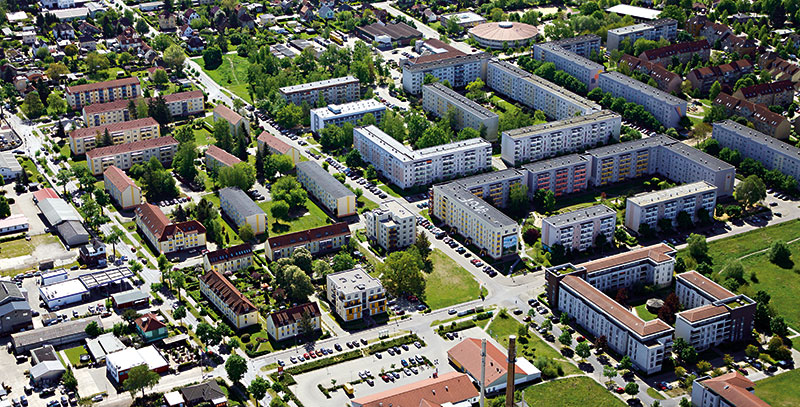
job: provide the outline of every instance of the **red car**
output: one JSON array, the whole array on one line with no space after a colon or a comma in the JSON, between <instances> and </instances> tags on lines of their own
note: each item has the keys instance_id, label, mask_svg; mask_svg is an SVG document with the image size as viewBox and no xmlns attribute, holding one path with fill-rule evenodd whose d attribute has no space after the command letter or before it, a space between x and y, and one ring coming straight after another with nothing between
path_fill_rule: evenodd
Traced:
<instances>
[{"instance_id":1,"label":"red car","mask_svg":"<svg viewBox=\"0 0 800 407\"><path fill-rule=\"evenodd\" d=\"M310 357L309 353L306 353L303 355L305 359L309 359Z\"/></svg>"},{"instance_id":2,"label":"red car","mask_svg":"<svg viewBox=\"0 0 800 407\"><path fill-rule=\"evenodd\" d=\"M616 393L620 394L624 393L624 388L620 387L617 387L615 390Z\"/></svg>"},{"instance_id":3,"label":"red car","mask_svg":"<svg viewBox=\"0 0 800 407\"><path fill-rule=\"evenodd\" d=\"M585 337L581 336L580 335L577 339L577 342L582 342L586 340Z\"/></svg>"}]
</instances>

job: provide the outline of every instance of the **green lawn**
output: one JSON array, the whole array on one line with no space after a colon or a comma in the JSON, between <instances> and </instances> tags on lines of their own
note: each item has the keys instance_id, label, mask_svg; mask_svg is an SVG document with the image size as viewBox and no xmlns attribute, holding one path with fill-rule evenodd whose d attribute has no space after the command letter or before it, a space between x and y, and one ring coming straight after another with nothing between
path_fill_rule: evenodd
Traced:
<instances>
[{"instance_id":1,"label":"green lawn","mask_svg":"<svg viewBox=\"0 0 800 407\"><path fill-rule=\"evenodd\" d=\"M363 195L357 199L357 206L359 207L358 212L361 213L372 210L378 208L378 204L366 198Z\"/></svg>"},{"instance_id":2,"label":"green lawn","mask_svg":"<svg viewBox=\"0 0 800 407\"><path fill-rule=\"evenodd\" d=\"M397 198L401 198L401 195L396 192L391 188L388 185L382 184L377 187L389 195Z\"/></svg>"},{"instance_id":3,"label":"green lawn","mask_svg":"<svg viewBox=\"0 0 800 407\"><path fill-rule=\"evenodd\" d=\"M36 166L34 162L28 157L22 158L17 158L23 168L30 174L30 181L33 182L39 183L43 182L43 177Z\"/></svg>"},{"instance_id":4,"label":"green lawn","mask_svg":"<svg viewBox=\"0 0 800 407\"><path fill-rule=\"evenodd\" d=\"M753 255L741 261L747 277L751 271L756 272L757 282L750 281L748 276L748 285L742 287L739 291L747 294L751 297L760 290L766 291L771 297L770 305L781 315L785 318L787 323L796 329L800 329L800 289L800 275L797 271L799 267L784 269L768 261L768 252ZM800 242L796 242L789 245L795 265L800 263Z\"/></svg>"},{"instance_id":5,"label":"green lawn","mask_svg":"<svg viewBox=\"0 0 800 407\"><path fill-rule=\"evenodd\" d=\"M202 57L192 58L203 70L207 74L216 82L246 101L251 101L247 89L247 72L250 65L248 60L235 54L224 54L222 63L217 69L211 70L205 69L205 64Z\"/></svg>"},{"instance_id":6,"label":"green lawn","mask_svg":"<svg viewBox=\"0 0 800 407\"><path fill-rule=\"evenodd\" d=\"M81 356L88 353L84 347L81 345L75 347L64 350L65 353L70 362L71 365L75 366L81 364L80 359Z\"/></svg>"},{"instance_id":7,"label":"green lawn","mask_svg":"<svg viewBox=\"0 0 800 407\"><path fill-rule=\"evenodd\" d=\"M800 370L793 370L775 376L766 378L756 382L755 390L755 394L773 407L794 407L800 405L800 392L797 391L797 386L800 381Z\"/></svg>"},{"instance_id":8,"label":"green lawn","mask_svg":"<svg viewBox=\"0 0 800 407\"><path fill-rule=\"evenodd\" d=\"M261 202L258 204L267 214L269 226L269 236L275 236L305 230L322 226L329 224L328 217L325 212L310 199L306 199L305 209L289 211L290 221L280 220L277 223L270 210L273 201L265 202Z\"/></svg>"},{"instance_id":9,"label":"green lawn","mask_svg":"<svg viewBox=\"0 0 800 407\"><path fill-rule=\"evenodd\" d=\"M663 400L666 398L658 392L658 391L651 387L648 387L646 391L647 394L651 397L658 400Z\"/></svg>"},{"instance_id":10,"label":"green lawn","mask_svg":"<svg viewBox=\"0 0 800 407\"><path fill-rule=\"evenodd\" d=\"M30 242L23 238L0 243L0 258L12 258L22 256L30 255L35 249L38 246L49 244L60 244L59 238L55 236L47 234L48 235L40 235L32 236Z\"/></svg>"},{"instance_id":11,"label":"green lawn","mask_svg":"<svg viewBox=\"0 0 800 407\"><path fill-rule=\"evenodd\" d=\"M636 311L637 315L645 321L648 321L653 320L657 318L657 315L653 314L648 310L647 309L646 304L642 304L634 307Z\"/></svg>"},{"instance_id":12,"label":"green lawn","mask_svg":"<svg viewBox=\"0 0 800 407\"><path fill-rule=\"evenodd\" d=\"M532 406L563 407L582 407L586 406L599 407L614 407L619 406L624 407L626 404L589 377L572 377L532 386L526 389L524 393L525 402Z\"/></svg>"},{"instance_id":13,"label":"green lawn","mask_svg":"<svg viewBox=\"0 0 800 407\"><path fill-rule=\"evenodd\" d=\"M467 270L460 266L439 249L434 249L430 256L433 264L433 272L426 277L426 287L425 292L427 305L432 309L439 309L479 298L480 292L480 287L478 283Z\"/></svg>"}]
</instances>

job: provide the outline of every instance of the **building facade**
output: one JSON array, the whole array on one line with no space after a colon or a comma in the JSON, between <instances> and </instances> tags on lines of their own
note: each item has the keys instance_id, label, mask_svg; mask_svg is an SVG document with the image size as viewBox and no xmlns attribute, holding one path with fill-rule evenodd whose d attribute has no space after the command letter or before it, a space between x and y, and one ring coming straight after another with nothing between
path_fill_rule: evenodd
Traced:
<instances>
[{"instance_id":1,"label":"building facade","mask_svg":"<svg viewBox=\"0 0 800 407\"><path fill-rule=\"evenodd\" d=\"M468 127L478 130L485 129L486 140L496 140L498 135L499 121L499 116L477 103L463 96L438 82L422 86L423 101L422 106L425 111L433 114L438 117L445 116L451 108L455 111L455 126L459 129Z\"/></svg>"},{"instance_id":2,"label":"building facade","mask_svg":"<svg viewBox=\"0 0 800 407\"><path fill-rule=\"evenodd\" d=\"M170 253L205 246L206 242L206 231L204 226L199 222L195 220L173 223L166 217L159 207L148 203L144 203L136 207L135 211L137 227L158 253Z\"/></svg>"},{"instance_id":3,"label":"building facade","mask_svg":"<svg viewBox=\"0 0 800 407\"><path fill-rule=\"evenodd\" d=\"M122 170L129 170L133 165L147 162L154 157L160 161L166 167L170 167L179 143L172 136L166 136L122 144L93 149L86 153L86 157L90 172L94 175L100 175L109 167L113 165Z\"/></svg>"},{"instance_id":4,"label":"building facade","mask_svg":"<svg viewBox=\"0 0 800 407\"><path fill-rule=\"evenodd\" d=\"M613 96L623 98L627 101L641 105L657 119L660 123L669 128L678 128L682 117L686 116L687 106L686 101L618 72L608 72L599 76L599 86L604 92L609 93Z\"/></svg>"},{"instance_id":5,"label":"building facade","mask_svg":"<svg viewBox=\"0 0 800 407\"><path fill-rule=\"evenodd\" d=\"M308 249L313 255L322 254L337 250L342 247L347 245L351 235L348 225L344 222L340 222L333 224L311 229L268 238L265 245L265 254L272 261L291 256L295 249L302 247Z\"/></svg>"},{"instance_id":6,"label":"building facade","mask_svg":"<svg viewBox=\"0 0 800 407\"><path fill-rule=\"evenodd\" d=\"M386 312L386 293L380 281L366 273L362 268L358 267L353 269L327 275L327 298L331 305L333 311L345 322L361 319L365 316L373 316Z\"/></svg>"},{"instance_id":7,"label":"building facade","mask_svg":"<svg viewBox=\"0 0 800 407\"><path fill-rule=\"evenodd\" d=\"M549 217L542 220L542 230L541 241L545 249L550 249L557 245L564 247L568 251L584 251L595 246L602 235L606 242L612 242L616 224L616 211L604 205L597 205Z\"/></svg>"},{"instance_id":8,"label":"building facade","mask_svg":"<svg viewBox=\"0 0 800 407\"><path fill-rule=\"evenodd\" d=\"M265 212L243 191L235 187L229 187L219 190L220 207L224 214L235 223L238 229L246 224L250 226L255 235L259 235L267 232L267 218Z\"/></svg>"},{"instance_id":9,"label":"building facade","mask_svg":"<svg viewBox=\"0 0 800 407\"><path fill-rule=\"evenodd\" d=\"M539 189L550 190L557 196L585 191L588 186L592 162L587 155L571 154L533 162L522 167L527 173L527 183L529 194L533 194Z\"/></svg>"},{"instance_id":10,"label":"building facade","mask_svg":"<svg viewBox=\"0 0 800 407\"><path fill-rule=\"evenodd\" d=\"M403 89L412 94L418 94L422 91L425 75L431 75L441 82L446 80L455 88L463 87L478 78L485 78L487 62L492 56L487 53L481 53L466 55L460 52L456 52L451 55L440 58L432 58L423 62L416 62L409 60L401 61Z\"/></svg>"},{"instance_id":11,"label":"building facade","mask_svg":"<svg viewBox=\"0 0 800 407\"><path fill-rule=\"evenodd\" d=\"M536 44L533 47L534 58L541 61L550 62L554 63L556 69L564 71L577 79L581 82L587 85L588 89L591 90L598 86L599 75L605 71L603 66L590 60L575 53L568 51L557 44L552 42Z\"/></svg>"},{"instance_id":12,"label":"building facade","mask_svg":"<svg viewBox=\"0 0 800 407\"><path fill-rule=\"evenodd\" d=\"M126 121L130 121L132 117L135 117L136 112L129 112L130 100L119 99L114 101L89 105L83 107L82 112L83 118L87 126L99 126ZM180 92L162 96L169 110L172 117L184 117L192 115L201 115L204 111L204 97L202 91L192 91ZM135 105L142 102L149 103L150 99L133 99Z\"/></svg>"},{"instance_id":13,"label":"building facade","mask_svg":"<svg viewBox=\"0 0 800 407\"><path fill-rule=\"evenodd\" d=\"M87 105L109 102L119 99L130 99L140 97L142 91L139 79L135 76L126 78L102 82L72 86L66 88L65 96L68 104L71 108L78 110Z\"/></svg>"},{"instance_id":14,"label":"building facade","mask_svg":"<svg viewBox=\"0 0 800 407\"><path fill-rule=\"evenodd\" d=\"M638 233L641 224L647 224L650 229L656 231L660 219L669 219L672 225L677 225L678 213L685 212L691 217L692 221L697 221L701 210L706 211L707 218L713 218L716 205L717 187L705 181L701 181L693 183L685 184L664 190L642 193L626 199L625 226Z\"/></svg>"},{"instance_id":15,"label":"building facade","mask_svg":"<svg viewBox=\"0 0 800 407\"><path fill-rule=\"evenodd\" d=\"M293 338L299 335L308 334L312 332L304 332L301 322L305 317L309 321L312 331L316 331L321 330L321 313L316 302L308 302L310 303L301 304L287 309L274 312L266 318L268 334L277 341Z\"/></svg>"},{"instance_id":16,"label":"building facade","mask_svg":"<svg viewBox=\"0 0 800 407\"><path fill-rule=\"evenodd\" d=\"M240 329L248 327L259 323L259 315L258 308L243 294L224 276L219 272L215 270L210 270L198 278L201 293L218 309L222 312L235 328Z\"/></svg>"},{"instance_id":17,"label":"building facade","mask_svg":"<svg viewBox=\"0 0 800 407\"><path fill-rule=\"evenodd\" d=\"M343 217L352 215L356 213L356 195L314 161L303 161L297 163L296 168L298 181L325 207L336 217Z\"/></svg>"},{"instance_id":18,"label":"building facade","mask_svg":"<svg viewBox=\"0 0 800 407\"><path fill-rule=\"evenodd\" d=\"M81 155L95 148L97 144L102 143L105 137L105 133L108 132L113 145L124 144L161 137L159 123L155 121L151 116L146 118L123 122L119 122L93 127L84 128L73 130L69 135L70 148L73 155Z\"/></svg>"},{"instance_id":19,"label":"building facade","mask_svg":"<svg viewBox=\"0 0 800 407\"><path fill-rule=\"evenodd\" d=\"M783 106L787 106L792 103L795 91L794 84L789 80L784 80L775 82L758 84L740 88L733 93L732 96L739 99L744 99L754 103L763 104L769 106L774 105Z\"/></svg>"},{"instance_id":20,"label":"building facade","mask_svg":"<svg viewBox=\"0 0 800 407\"><path fill-rule=\"evenodd\" d=\"M360 99L360 81L354 77L350 75L342 77L330 79L279 88L280 95L288 102L299 106L305 101L311 106L317 106L320 98L327 104L339 104L353 102Z\"/></svg>"},{"instance_id":21,"label":"building facade","mask_svg":"<svg viewBox=\"0 0 800 407\"><path fill-rule=\"evenodd\" d=\"M225 275L229 275L242 269L246 269L253 264L253 251L250 244L246 243L226 248L219 249L212 252L208 252L203 255L203 266L205 271L214 270Z\"/></svg>"},{"instance_id":22,"label":"building facade","mask_svg":"<svg viewBox=\"0 0 800 407\"><path fill-rule=\"evenodd\" d=\"M335 125L340 127L345 123L350 123L356 126L359 120L368 114L372 114L376 121L376 125L380 123L387 108L381 103L374 99L367 99L354 102L342 104L331 104L326 107L313 109L310 111L311 131L317 134L329 125Z\"/></svg>"},{"instance_id":23,"label":"building facade","mask_svg":"<svg viewBox=\"0 0 800 407\"><path fill-rule=\"evenodd\" d=\"M666 39L670 41L675 41L677 37L677 21L670 18L655 20L629 26L608 30L607 35L607 50L617 50L622 42L627 39L632 47L636 41L641 38L652 41L657 41L662 38Z\"/></svg>"},{"instance_id":24,"label":"building facade","mask_svg":"<svg viewBox=\"0 0 800 407\"><path fill-rule=\"evenodd\" d=\"M691 403L693 407L769 407L770 405L754 394L754 383L749 379L735 371L715 377L709 376L705 376L695 379L692 385L691 398Z\"/></svg>"},{"instance_id":25,"label":"building facade","mask_svg":"<svg viewBox=\"0 0 800 407\"><path fill-rule=\"evenodd\" d=\"M123 209L131 209L141 203L141 190L131 178L120 169L112 165L104 171L104 187L114 201Z\"/></svg>"},{"instance_id":26,"label":"building facade","mask_svg":"<svg viewBox=\"0 0 800 407\"><path fill-rule=\"evenodd\" d=\"M717 140L722 148L727 148L738 151L743 158L750 158L763 164L767 170L776 170L786 175L794 177L796 180L800 180L800 149L790 144L775 139L767 135L730 120L713 124L712 137Z\"/></svg>"},{"instance_id":27,"label":"building facade","mask_svg":"<svg viewBox=\"0 0 800 407\"><path fill-rule=\"evenodd\" d=\"M408 247L414 244L416 240L416 219L413 213L394 200L382 202L379 208L364 213L366 228L366 236L369 241L385 249L388 253Z\"/></svg>"},{"instance_id":28,"label":"building facade","mask_svg":"<svg viewBox=\"0 0 800 407\"><path fill-rule=\"evenodd\" d=\"M237 136L243 129L248 132L250 127L248 119L224 105L220 104L214 108L212 117L214 122L221 120L223 120L229 124L229 131L232 136Z\"/></svg>"},{"instance_id":29,"label":"building facade","mask_svg":"<svg viewBox=\"0 0 800 407\"><path fill-rule=\"evenodd\" d=\"M0 281L0 334L7 335L18 331L21 329L28 329L33 327L32 320L32 310L25 296L17 285L11 281Z\"/></svg>"}]
</instances>

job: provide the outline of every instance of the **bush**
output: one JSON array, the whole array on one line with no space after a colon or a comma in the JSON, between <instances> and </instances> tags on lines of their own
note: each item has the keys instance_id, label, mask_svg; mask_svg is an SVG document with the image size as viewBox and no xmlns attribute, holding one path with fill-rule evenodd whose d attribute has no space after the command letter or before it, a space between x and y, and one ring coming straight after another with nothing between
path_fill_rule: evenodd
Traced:
<instances>
[{"instance_id":1,"label":"bush","mask_svg":"<svg viewBox=\"0 0 800 407\"><path fill-rule=\"evenodd\" d=\"M436 331L440 336L444 336L447 333L451 332L455 332L468 329L476 326L476 323L471 319L456 323L455 321L450 325L445 327L441 327Z\"/></svg>"},{"instance_id":2,"label":"bush","mask_svg":"<svg viewBox=\"0 0 800 407\"><path fill-rule=\"evenodd\" d=\"M300 374L319 369L347 361L356 359L362 357L362 354L360 350L354 350L325 358L314 360L301 365L291 367L285 370L287 372L293 375Z\"/></svg>"},{"instance_id":3,"label":"bush","mask_svg":"<svg viewBox=\"0 0 800 407\"><path fill-rule=\"evenodd\" d=\"M366 351L367 354L372 354L384 351L388 349L406 344L410 344L418 341L424 346L427 344L415 334L411 334L404 336L400 337L386 341L382 341L378 343L372 345L367 348Z\"/></svg>"},{"instance_id":4,"label":"bush","mask_svg":"<svg viewBox=\"0 0 800 407\"><path fill-rule=\"evenodd\" d=\"M248 333L246 333L242 335L241 338L242 343L246 343L250 342L250 334Z\"/></svg>"}]
</instances>

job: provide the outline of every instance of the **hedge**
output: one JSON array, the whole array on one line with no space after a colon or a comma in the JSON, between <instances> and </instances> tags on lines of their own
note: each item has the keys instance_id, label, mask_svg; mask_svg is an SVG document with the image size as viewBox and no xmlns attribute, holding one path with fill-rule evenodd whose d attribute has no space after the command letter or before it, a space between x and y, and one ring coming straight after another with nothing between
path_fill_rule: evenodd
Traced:
<instances>
[{"instance_id":1,"label":"hedge","mask_svg":"<svg viewBox=\"0 0 800 407\"><path fill-rule=\"evenodd\" d=\"M447 333L465 330L476 326L476 323L471 319L463 321L456 323L456 322L446 325L440 325L438 329L437 328L437 333L441 336Z\"/></svg>"},{"instance_id":2,"label":"hedge","mask_svg":"<svg viewBox=\"0 0 800 407\"><path fill-rule=\"evenodd\" d=\"M319 369L340 363L362 357L363 355L360 350L354 350L333 356L315 360L296 366L285 369L286 372L295 375L300 374Z\"/></svg>"},{"instance_id":3,"label":"hedge","mask_svg":"<svg viewBox=\"0 0 800 407\"><path fill-rule=\"evenodd\" d=\"M392 348L406 344L410 344L418 341L424 346L427 344L415 334L410 334L408 335L377 343L370 346L366 349L367 354L372 354L384 351L390 348Z\"/></svg>"}]
</instances>

